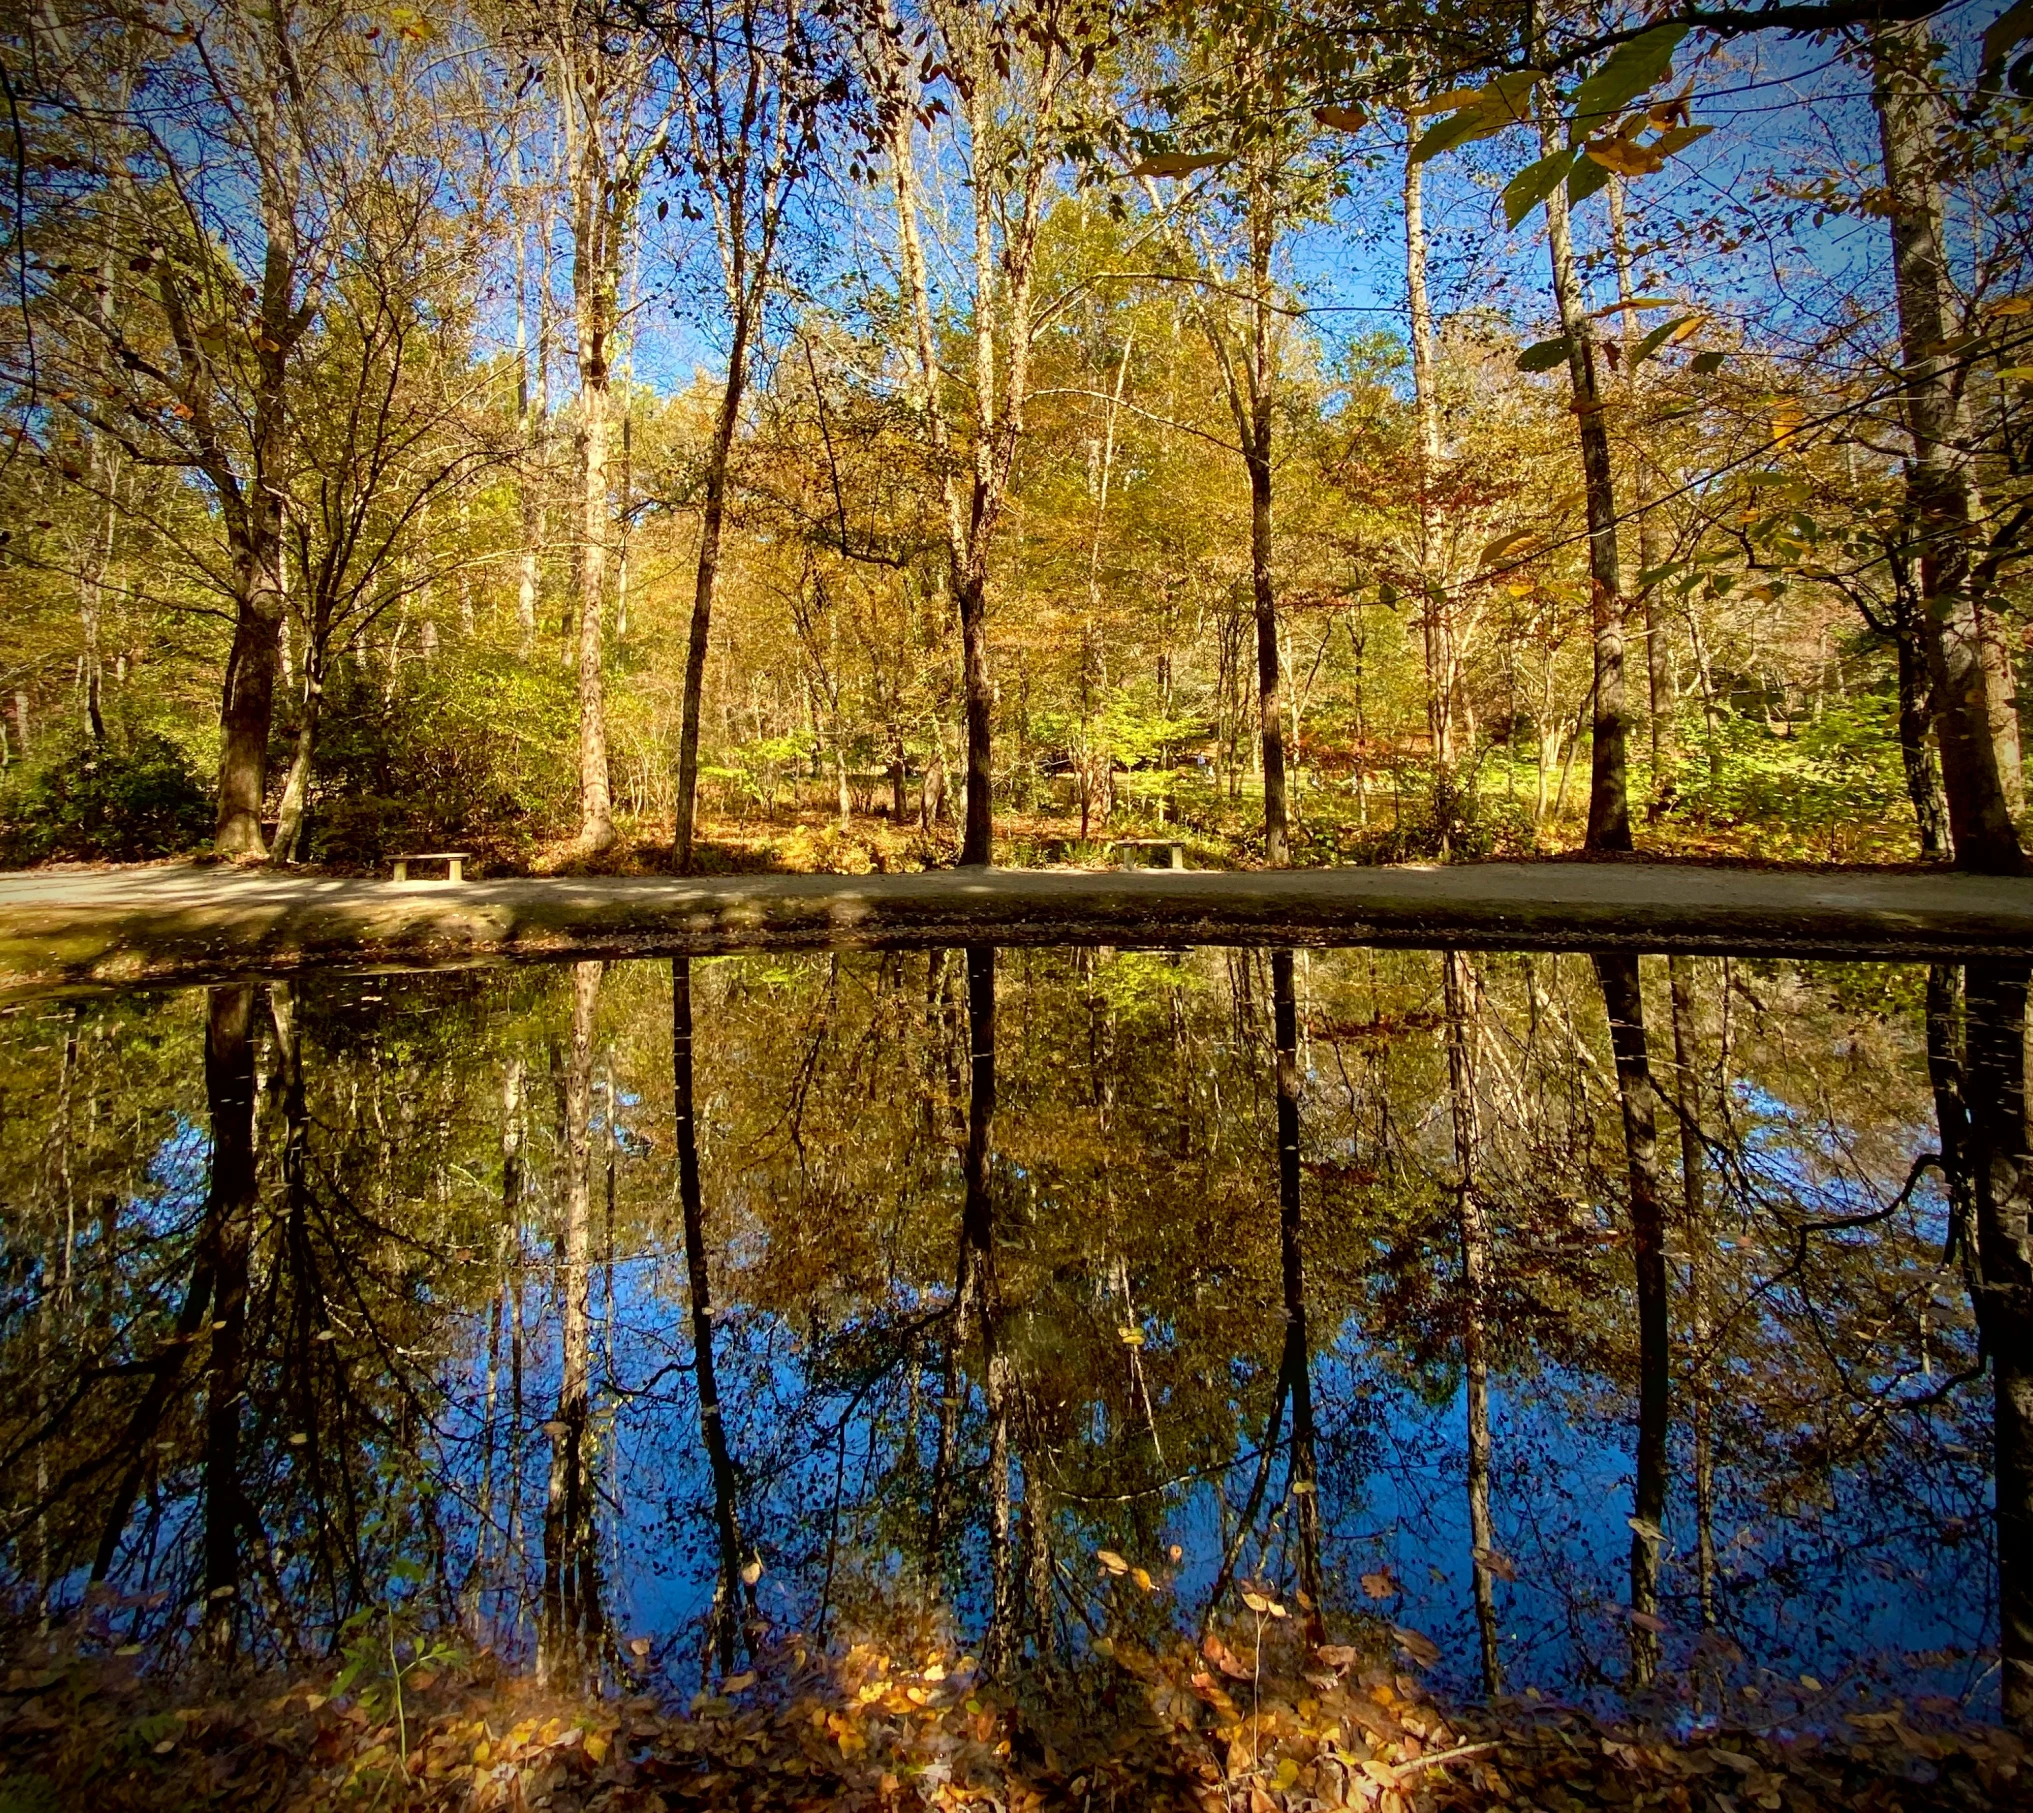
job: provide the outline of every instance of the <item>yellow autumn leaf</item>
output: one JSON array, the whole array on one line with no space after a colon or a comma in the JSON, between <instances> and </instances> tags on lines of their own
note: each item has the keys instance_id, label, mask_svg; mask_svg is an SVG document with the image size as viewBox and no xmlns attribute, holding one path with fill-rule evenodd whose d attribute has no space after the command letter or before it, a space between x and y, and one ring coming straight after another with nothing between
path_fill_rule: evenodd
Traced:
<instances>
[{"instance_id":1,"label":"yellow autumn leaf","mask_svg":"<svg viewBox=\"0 0 2033 1813\"><path fill-rule=\"evenodd\" d=\"M1111 1550L1104 1549L1097 1552L1096 1558L1108 1573L1119 1576L1129 1572L1129 1564L1121 1555Z\"/></svg>"}]
</instances>

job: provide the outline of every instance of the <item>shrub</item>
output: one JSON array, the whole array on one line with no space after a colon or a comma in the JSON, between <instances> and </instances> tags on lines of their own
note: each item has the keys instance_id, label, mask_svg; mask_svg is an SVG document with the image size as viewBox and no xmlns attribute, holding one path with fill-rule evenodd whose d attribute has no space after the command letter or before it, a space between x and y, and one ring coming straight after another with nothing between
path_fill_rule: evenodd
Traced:
<instances>
[{"instance_id":1,"label":"shrub","mask_svg":"<svg viewBox=\"0 0 2033 1813\"><path fill-rule=\"evenodd\" d=\"M214 829L214 803L182 750L160 734L140 731L122 740L96 744L76 739L51 747L32 764L16 769L0 792L0 857L13 866L53 860L140 860L178 853L202 845Z\"/></svg>"}]
</instances>

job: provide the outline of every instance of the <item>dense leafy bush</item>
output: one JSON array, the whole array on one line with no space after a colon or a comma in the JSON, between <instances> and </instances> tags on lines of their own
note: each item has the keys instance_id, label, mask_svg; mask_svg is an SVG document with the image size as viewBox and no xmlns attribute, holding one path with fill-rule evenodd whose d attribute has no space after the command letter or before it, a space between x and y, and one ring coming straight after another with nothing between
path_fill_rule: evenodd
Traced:
<instances>
[{"instance_id":1,"label":"dense leafy bush","mask_svg":"<svg viewBox=\"0 0 2033 1813\"><path fill-rule=\"evenodd\" d=\"M575 693L572 675L503 658L460 661L407 662L392 686L385 675L352 658L341 662L328 682L312 790L309 854L317 861L368 867L403 849L458 846L496 863L524 863L540 840L568 832L573 827ZM294 729L293 715L279 727L274 766L278 791Z\"/></svg>"},{"instance_id":2,"label":"dense leafy bush","mask_svg":"<svg viewBox=\"0 0 2033 1813\"><path fill-rule=\"evenodd\" d=\"M1688 726L1671 809L1673 816L1739 832L1751 854L1786 859L1871 860L1909 858L1915 846L1914 818L1887 701L1869 697L1830 704L1806 721L1778 726L1729 712L1720 715L1713 727Z\"/></svg>"},{"instance_id":3,"label":"dense leafy bush","mask_svg":"<svg viewBox=\"0 0 2033 1813\"><path fill-rule=\"evenodd\" d=\"M210 795L180 747L154 732L140 732L98 744L78 739L51 746L32 764L16 768L0 786L0 857L13 867L51 860L138 860L178 853L201 845L212 832L215 813Z\"/></svg>"}]
</instances>

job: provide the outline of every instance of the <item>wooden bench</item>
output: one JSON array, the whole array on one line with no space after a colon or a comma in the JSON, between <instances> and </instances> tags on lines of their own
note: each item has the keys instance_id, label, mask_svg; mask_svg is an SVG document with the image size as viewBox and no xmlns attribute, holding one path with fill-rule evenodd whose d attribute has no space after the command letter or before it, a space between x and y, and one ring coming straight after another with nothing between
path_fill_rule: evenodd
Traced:
<instances>
[{"instance_id":1,"label":"wooden bench","mask_svg":"<svg viewBox=\"0 0 2033 1813\"><path fill-rule=\"evenodd\" d=\"M392 859L393 879L394 884L403 884L409 881L408 871L410 863L443 861L448 865L447 880L452 883L463 882L463 866L470 852L410 852Z\"/></svg>"},{"instance_id":2,"label":"wooden bench","mask_svg":"<svg viewBox=\"0 0 2033 1813\"><path fill-rule=\"evenodd\" d=\"M1111 849L1117 853L1117 866L1124 869L1155 868L1183 871L1186 866L1183 842L1164 839L1118 839L1111 842Z\"/></svg>"}]
</instances>

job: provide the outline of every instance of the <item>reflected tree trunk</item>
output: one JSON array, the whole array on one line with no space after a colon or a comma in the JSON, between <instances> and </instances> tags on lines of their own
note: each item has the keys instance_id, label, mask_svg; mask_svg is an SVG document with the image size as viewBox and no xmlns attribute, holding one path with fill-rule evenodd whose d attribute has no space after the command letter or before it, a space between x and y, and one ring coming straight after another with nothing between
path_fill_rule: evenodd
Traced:
<instances>
[{"instance_id":1,"label":"reflected tree trunk","mask_svg":"<svg viewBox=\"0 0 2033 1813\"><path fill-rule=\"evenodd\" d=\"M1010 1422L1013 1394L1009 1360L1000 1343L1000 1296L994 1248L994 1210L989 1185L990 1156L996 1100L996 950L985 945L967 948L967 972L970 1079L959 1290L956 1308L956 1346L965 1345L978 1328L989 1425L989 1481L991 1520L991 1608L983 1661L991 1675L1007 1669L1015 1642L1016 1588L1010 1460Z\"/></svg>"},{"instance_id":2,"label":"reflected tree trunk","mask_svg":"<svg viewBox=\"0 0 2033 1813\"><path fill-rule=\"evenodd\" d=\"M1657 1600L1667 1487L1670 1362L1664 1227L1657 1152L1657 1102L1648 1059L1638 961L1634 955L1601 952L1593 959L1609 1020L1624 1137L1639 1325L1639 1420L1630 1571L1632 1682L1643 1687L1655 1678L1659 1659Z\"/></svg>"},{"instance_id":3,"label":"reflected tree trunk","mask_svg":"<svg viewBox=\"0 0 2033 1813\"><path fill-rule=\"evenodd\" d=\"M1490 1229L1477 1184L1478 1133L1471 1023L1476 983L1468 957L1459 951L1443 954L1443 985L1452 1123L1457 1171L1457 1215L1463 1267L1463 1355L1467 1421L1467 1479L1472 1555L1472 1585L1478 1631L1483 1690L1492 1697L1502 1689L1494 1588L1496 1551L1491 1504L1491 1450L1487 1322L1493 1271Z\"/></svg>"},{"instance_id":4,"label":"reflected tree trunk","mask_svg":"<svg viewBox=\"0 0 2033 1813\"><path fill-rule=\"evenodd\" d=\"M1976 1226L1976 1313L1993 1373L1996 1516L2002 1712L2006 1724L2023 1733L2033 1729L2033 1227L2033 1148L2029 1148L2025 1093L2027 962L1971 962L1965 972L1965 1021L1969 1167Z\"/></svg>"},{"instance_id":5,"label":"reflected tree trunk","mask_svg":"<svg viewBox=\"0 0 2033 1813\"><path fill-rule=\"evenodd\" d=\"M520 1054L512 1054L504 1068L501 1145L501 1214L495 1256L496 1283L490 1304L484 1414L483 1474L480 1488L479 1531L474 1558L474 1595L484 1590L486 1563L496 1530L497 1456L500 1451L499 1379L507 1302L511 1291L519 1289L524 1136L523 1105L525 1066ZM512 1500L519 1492L519 1477L512 1457L518 1434L519 1417L510 1422L510 1459L505 1470L505 1487ZM512 1556L504 1545L504 1579ZM515 1519L512 1508L504 1526L512 1530Z\"/></svg>"},{"instance_id":6,"label":"reflected tree trunk","mask_svg":"<svg viewBox=\"0 0 2033 1813\"><path fill-rule=\"evenodd\" d=\"M957 1252L951 1315L947 1318L941 1365L941 1394L928 1523L928 1550L935 1572L941 1570L950 1533L951 1486L956 1454L961 1396L961 1350L965 1337L962 1307L968 1292L969 1248L964 1233ZM928 955L926 1003L928 1026L925 1127L927 1143L936 1148L948 1137L942 1123L940 1083L944 1082L944 1102L952 1130L965 1150L966 1132L960 1104L958 1037L949 1031L949 952L941 947ZM944 1054L944 1077L938 1075L938 1056Z\"/></svg>"},{"instance_id":7,"label":"reflected tree trunk","mask_svg":"<svg viewBox=\"0 0 2033 1813\"><path fill-rule=\"evenodd\" d=\"M753 1581L744 1575L746 1564L738 1512L738 1474L727 1442L717 1382L712 1331L713 1308L706 1246L694 1092L694 1040L690 958L681 956L672 959L674 1116L701 1435L712 1477L719 1566L708 1637L723 1672L734 1668L737 1638L747 1636L741 1608L744 1591L749 1614L754 1612Z\"/></svg>"},{"instance_id":8,"label":"reflected tree trunk","mask_svg":"<svg viewBox=\"0 0 2033 1813\"><path fill-rule=\"evenodd\" d=\"M590 1423L591 1108L594 1028L604 964L591 961L575 964L570 1057L563 1080L565 1167L563 1217L557 1240L560 1318L560 1383L556 1414L547 1428L552 1448L544 1526L544 1613L539 1672L548 1680L570 1680L590 1674L599 1656L602 1616L598 1563L593 1438Z\"/></svg>"},{"instance_id":9,"label":"reflected tree trunk","mask_svg":"<svg viewBox=\"0 0 2033 1813\"><path fill-rule=\"evenodd\" d=\"M244 984L209 990L205 1070L212 1129L212 1174L204 1221L214 1283L204 1433L203 1591L202 1646L214 1662L230 1662L235 1650L241 1580L240 1526L244 1517L239 1464L246 1314L253 1215L257 1189L254 1126L255 1095L253 1024L254 986Z\"/></svg>"},{"instance_id":10,"label":"reflected tree trunk","mask_svg":"<svg viewBox=\"0 0 2033 1813\"><path fill-rule=\"evenodd\" d=\"M1954 1244L1967 1255L1977 1251L1970 1149L1970 1114L1966 1095L1963 1017L1963 979L1961 965L1935 964L1929 967L1925 995L1925 1034L1930 1084L1934 1098L1942 1172L1946 1182Z\"/></svg>"},{"instance_id":11,"label":"reflected tree trunk","mask_svg":"<svg viewBox=\"0 0 2033 1813\"><path fill-rule=\"evenodd\" d=\"M1293 1422L1288 1486L1299 1543L1299 1583L1309 1642L1325 1641L1318 1494L1316 1433L1310 1387L1310 1351L1301 1239L1300 1136L1296 1001L1293 952L1279 949L1272 953L1281 1263L1285 1328L1281 1369L1289 1391Z\"/></svg>"},{"instance_id":12,"label":"reflected tree trunk","mask_svg":"<svg viewBox=\"0 0 2033 1813\"><path fill-rule=\"evenodd\" d=\"M1697 1576L1701 1626L1706 1631L1716 1624L1715 1586L1713 1408L1709 1346L1714 1333L1708 1274L1709 1245L1705 1225L1705 1164L1700 1129L1701 1104L1693 1019L1692 960L1681 955L1667 958L1680 1128L1683 1222L1689 1257L1689 1303L1694 1360L1690 1379L1697 1548Z\"/></svg>"}]
</instances>

